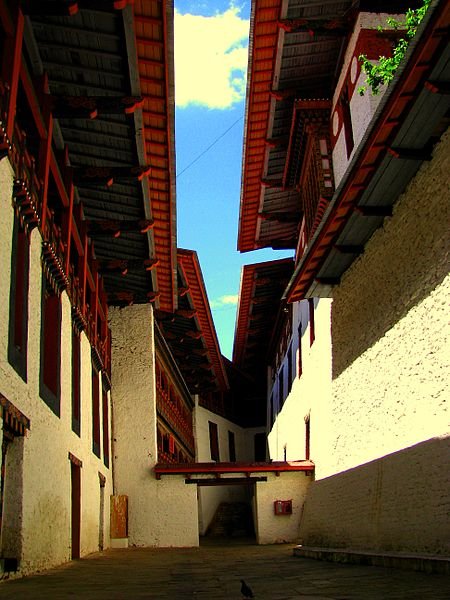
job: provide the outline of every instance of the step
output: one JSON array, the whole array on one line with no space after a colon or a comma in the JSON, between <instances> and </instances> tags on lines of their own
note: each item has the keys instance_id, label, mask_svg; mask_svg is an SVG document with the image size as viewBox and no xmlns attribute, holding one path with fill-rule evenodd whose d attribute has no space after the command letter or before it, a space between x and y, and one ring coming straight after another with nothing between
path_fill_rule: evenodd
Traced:
<instances>
[{"instance_id":1,"label":"step","mask_svg":"<svg viewBox=\"0 0 450 600\"><path fill-rule=\"evenodd\" d=\"M314 547L299 545L293 549L294 556L334 562L387 567L419 571L429 573L450 574L450 557L446 556L410 553L390 552L382 552L352 549L318 547Z\"/></svg>"}]
</instances>

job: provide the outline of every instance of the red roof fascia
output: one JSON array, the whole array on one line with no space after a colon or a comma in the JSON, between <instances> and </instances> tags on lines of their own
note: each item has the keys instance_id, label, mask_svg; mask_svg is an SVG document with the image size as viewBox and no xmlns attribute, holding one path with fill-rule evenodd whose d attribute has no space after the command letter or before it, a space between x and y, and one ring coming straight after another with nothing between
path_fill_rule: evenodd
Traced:
<instances>
[{"instance_id":1,"label":"red roof fascia","mask_svg":"<svg viewBox=\"0 0 450 600\"><path fill-rule=\"evenodd\" d=\"M407 66L402 73L378 120L377 127L373 128L360 155L355 162L343 188L338 197L333 200L332 207L326 219L319 228L287 289L286 298L289 303L304 299L317 273L351 215L364 189L366 189L390 146L414 101L422 89L435 61L440 57L443 43L450 24L450 4L443 2L435 10L425 30L413 50Z\"/></svg>"},{"instance_id":2,"label":"red roof fascia","mask_svg":"<svg viewBox=\"0 0 450 600\"><path fill-rule=\"evenodd\" d=\"M228 381L220 350L216 332L210 309L210 307L198 257L196 252L190 250L178 249L178 261L182 268L193 304L196 311L202 336L206 344L220 389L224 391L228 389Z\"/></svg>"},{"instance_id":3,"label":"red roof fascia","mask_svg":"<svg viewBox=\"0 0 450 600\"><path fill-rule=\"evenodd\" d=\"M249 476L253 473L274 473L278 474L284 472L300 472L313 473L315 468L314 462L307 460L297 461L283 462L279 461L273 462L262 462L254 463L246 462L224 463L193 463L171 464L163 464L159 463L155 465L154 470L157 479L160 479L161 475L181 475L206 474L219 476L226 473L239 473Z\"/></svg>"},{"instance_id":4,"label":"red roof fascia","mask_svg":"<svg viewBox=\"0 0 450 600\"><path fill-rule=\"evenodd\" d=\"M247 89L247 101L244 139L245 143L244 150L239 224L238 249L243 252L257 249L256 237L261 189L260 181L263 174L264 164L266 153L266 139L272 98L271 95L276 58L276 51L278 40L280 11L283 0L273 0L264 2L263 8L260 3L254 2L250 36L251 48L249 62L249 81Z\"/></svg>"},{"instance_id":5,"label":"red roof fascia","mask_svg":"<svg viewBox=\"0 0 450 600\"><path fill-rule=\"evenodd\" d=\"M246 265L242 268L237 318L236 319L236 329L233 350L233 363L239 366L242 362L246 347L250 324L249 317L255 290L255 275L261 270L267 267L277 264L292 264L292 258L288 258L279 260Z\"/></svg>"},{"instance_id":6,"label":"red roof fascia","mask_svg":"<svg viewBox=\"0 0 450 600\"><path fill-rule=\"evenodd\" d=\"M155 257L160 260L156 271L160 310L172 312L176 309L176 234L174 136L174 96L171 90L173 83L173 43L168 32L168 18L169 4L158 0L135 0L133 5L138 66L141 85L141 93L144 100L142 108L144 127L143 134L148 164L151 168L148 178L152 217L155 221L153 232L155 251Z\"/></svg>"}]
</instances>

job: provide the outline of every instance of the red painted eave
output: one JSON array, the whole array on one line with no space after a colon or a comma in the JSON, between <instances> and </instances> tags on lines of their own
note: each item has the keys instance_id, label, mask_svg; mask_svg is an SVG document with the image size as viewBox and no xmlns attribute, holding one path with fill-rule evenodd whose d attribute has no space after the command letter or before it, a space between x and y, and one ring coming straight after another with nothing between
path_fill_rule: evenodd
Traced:
<instances>
[{"instance_id":1,"label":"red painted eave","mask_svg":"<svg viewBox=\"0 0 450 600\"><path fill-rule=\"evenodd\" d=\"M363 190L367 188L376 174L377 167L390 148L390 144L403 124L414 101L422 90L432 68L441 55L450 24L450 6L448 2L441 2L435 8L428 19L419 39L412 41L410 51L407 55L405 66L386 93L386 100L376 122L372 124L370 133L330 204L330 208L298 266L285 292L285 297L288 302L295 302L305 298L318 272L355 209Z\"/></svg>"},{"instance_id":2,"label":"red painted eave","mask_svg":"<svg viewBox=\"0 0 450 600\"><path fill-rule=\"evenodd\" d=\"M160 309L172 312L176 307L177 292L176 287L176 202L175 177L174 108L173 22L173 3L156 0L134 0L133 7L136 45L141 94L144 100L142 108L144 127L143 134L147 163L151 168L148 178L152 217L156 223L153 230L155 257L160 261L156 269L158 301Z\"/></svg>"},{"instance_id":3,"label":"red painted eave","mask_svg":"<svg viewBox=\"0 0 450 600\"><path fill-rule=\"evenodd\" d=\"M204 282L198 257L196 252L190 250L178 249L178 260L181 265L187 281L191 298L196 311L202 338L203 336L205 346L208 350L220 390L225 391L229 386L227 377L211 312L206 289Z\"/></svg>"},{"instance_id":4,"label":"red painted eave","mask_svg":"<svg viewBox=\"0 0 450 600\"><path fill-rule=\"evenodd\" d=\"M287 258L281 260L245 265L242 269L236 327L233 350L233 363L243 369L245 356L249 351L248 346L248 342L251 326L251 318L257 288L262 291L266 288L273 285L276 280L272 273L268 282L261 281L257 284L258 274L264 279L264 270L270 268L276 268L279 276L285 276L290 277L293 269L293 259ZM276 303L275 314L281 298L281 292L279 297L267 299L267 304ZM267 336L270 337L270 331L268 331L268 324L266 323L262 326L265 328Z\"/></svg>"},{"instance_id":5,"label":"red painted eave","mask_svg":"<svg viewBox=\"0 0 450 600\"><path fill-rule=\"evenodd\" d=\"M163 464L155 464L154 471L157 479L160 479L161 475L213 475L218 476L229 473L237 473L249 476L253 473L268 473L299 472L314 473L315 466L313 462L308 460L284 462L279 461L275 462L263 462L251 463L247 462L221 463L209 463L201 462L197 463Z\"/></svg>"},{"instance_id":6,"label":"red painted eave","mask_svg":"<svg viewBox=\"0 0 450 600\"><path fill-rule=\"evenodd\" d=\"M279 30L278 24L282 2L281 0L268 0L263 3L253 3L251 18L249 64L244 140L240 211L239 222L238 249L242 252L254 250L258 248L256 240L258 216L261 188L261 180L266 152L266 138L272 98L271 94Z\"/></svg>"}]
</instances>

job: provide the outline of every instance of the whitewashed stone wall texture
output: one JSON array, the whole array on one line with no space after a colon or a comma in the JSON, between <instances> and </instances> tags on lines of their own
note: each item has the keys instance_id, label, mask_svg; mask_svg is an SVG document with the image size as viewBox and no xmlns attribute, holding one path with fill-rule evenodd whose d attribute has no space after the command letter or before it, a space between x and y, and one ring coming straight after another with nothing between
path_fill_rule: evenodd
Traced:
<instances>
[{"instance_id":1,"label":"whitewashed stone wall texture","mask_svg":"<svg viewBox=\"0 0 450 600\"><path fill-rule=\"evenodd\" d=\"M257 482L255 495L256 521L255 527L258 544L290 543L298 541L299 531L299 526L307 491L311 480L311 476L307 476L302 472L283 472L278 477L273 473L267 473L267 482ZM292 515L274 515L274 504L275 500L292 500Z\"/></svg>"},{"instance_id":2,"label":"whitewashed stone wall texture","mask_svg":"<svg viewBox=\"0 0 450 600\"><path fill-rule=\"evenodd\" d=\"M58 419L39 396L41 288L42 275L41 262L41 236L36 228L31 235L29 282L28 362L27 382L23 381L9 364L7 356L13 215L11 200L12 171L7 160L3 159L0 163L0 258L2 262L0 317L0 392L30 419L31 427L23 439L15 439L8 449L5 497L5 514L2 543L5 550L10 549L20 561L20 575L26 574L60 564L69 560L71 555L71 489L69 451L82 461L82 492L81 555L98 551L99 529L99 470L106 476L105 494L112 493L112 475L92 452L91 422L90 347L84 335L82 346L82 406L83 422L81 439L71 430L71 326L70 303L66 294L62 293L61 415ZM104 539L105 547L109 546L109 531L106 525Z\"/></svg>"},{"instance_id":3,"label":"whitewashed stone wall texture","mask_svg":"<svg viewBox=\"0 0 450 600\"><path fill-rule=\"evenodd\" d=\"M332 453L324 454L319 476L333 476L312 486L301 531L307 543L336 543L343 540L349 545L413 551L448 552L450 496L448 485L448 458L450 409L448 382L450 378L448 311L450 293L448 224L450 215L448 175L450 171L450 135L448 131L435 149L433 161L424 164L396 205L393 214L372 237L364 253L346 273L334 294L332 313L333 350L333 369L331 425ZM376 518L371 531L364 523L371 515L376 506Z\"/></svg>"},{"instance_id":4,"label":"whitewashed stone wall texture","mask_svg":"<svg viewBox=\"0 0 450 600\"><path fill-rule=\"evenodd\" d=\"M115 493L128 495L129 525L129 544L137 546L198 546L198 523L196 486L186 485L182 477L163 476L159 482L152 471L157 461L156 412L154 322L152 305L136 305L130 307L110 310L110 324L112 332L112 394L114 431L113 436L113 452L115 464Z\"/></svg>"}]
</instances>

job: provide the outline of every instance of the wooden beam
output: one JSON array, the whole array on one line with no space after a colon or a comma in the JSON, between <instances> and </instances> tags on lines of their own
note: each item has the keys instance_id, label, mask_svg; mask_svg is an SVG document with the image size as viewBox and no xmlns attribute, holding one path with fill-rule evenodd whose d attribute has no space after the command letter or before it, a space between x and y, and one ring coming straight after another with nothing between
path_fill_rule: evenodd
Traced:
<instances>
[{"instance_id":1,"label":"wooden beam","mask_svg":"<svg viewBox=\"0 0 450 600\"><path fill-rule=\"evenodd\" d=\"M46 230L48 195L49 177L52 152L53 122L53 117L50 106L45 95L48 91L48 77L44 75L41 81L41 97L43 105L42 111L46 130L46 137L40 139L38 170L39 176L42 182L42 187L41 200L42 204L41 209L41 227L45 241L47 239Z\"/></svg>"},{"instance_id":2,"label":"wooden beam","mask_svg":"<svg viewBox=\"0 0 450 600\"><path fill-rule=\"evenodd\" d=\"M258 476L253 477L243 477L211 478L189 478L185 479L185 484L196 484L202 487L207 486L241 485L245 485L250 486L257 482L267 482L267 477L263 476L257 477Z\"/></svg>"},{"instance_id":3,"label":"wooden beam","mask_svg":"<svg viewBox=\"0 0 450 600\"><path fill-rule=\"evenodd\" d=\"M73 168L74 178L74 183L76 184L87 183L112 185L115 179L136 179L140 181L150 173L150 166L116 167L105 166L97 167Z\"/></svg>"},{"instance_id":4,"label":"wooden beam","mask_svg":"<svg viewBox=\"0 0 450 600\"><path fill-rule=\"evenodd\" d=\"M419 149L396 148L392 147L388 147L387 151L395 158L406 160L423 161L430 161L432 157L431 151L425 148Z\"/></svg>"},{"instance_id":5,"label":"wooden beam","mask_svg":"<svg viewBox=\"0 0 450 600\"><path fill-rule=\"evenodd\" d=\"M321 19L315 18L302 18L300 19L281 19L277 22L279 27L288 33L306 32L313 36L317 34L338 37L346 36L350 30L350 26L349 22L341 18L330 19L330 18Z\"/></svg>"},{"instance_id":6,"label":"wooden beam","mask_svg":"<svg viewBox=\"0 0 450 600\"><path fill-rule=\"evenodd\" d=\"M362 245L348 245L336 244L334 247L339 253L344 254L350 254L359 255L363 253L364 251L364 246Z\"/></svg>"},{"instance_id":7,"label":"wooden beam","mask_svg":"<svg viewBox=\"0 0 450 600\"><path fill-rule=\"evenodd\" d=\"M86 222L90 236L95 237L104 235L116 237L120 237L121 233L131 232L144 234L154 227L154 220L152 219L131 220L125 219L113 219L109 220L91 220Z\"/></svg>"},{"instance_id":8,"label":"wooden beam","mask_svg":"<svg viewBox=\"0 0 450 600\"><path fill-rule=\"evenodd\" d=\"M36 2L32 0L21 0L21 4L24 14L31 16L35 15L42 16L72 16L78 13L79 9L79 2L75 0L57 2L50 0L40 0Z\"/></svg>"},{"instance_id":9,"label":"wooden beam","mask_svg":"<svg viewBox=\"0 0 450 600\"><path fill-rule=\"evenodd\" d=\"M100 114L131 114L138 108L143 106L144 99L140 96L58 96L50 96L51 107L55 118L90 119L96 118Z\"/></svg>"},{"instance_id":10,"label":"wooden beam","mask_svg":"<svg viewBox=\"0 0 450 600\"><path fill-rule=\"evenodd\" d=\"M363 206L356 206L354 210L361 215L365 217L383 217L392 216L392 206L369 206L365 205Z\"/></svg>"},{"instance_id":11,"label":"wooden beam","mask_svg":"<svg viewBox=\"0 0 450 600\"><path fill-rule=\"evenodd\" d=\"M315 279L316 283L317 283L321 285L332 286L332 287L340 284L340 278L338 277L319 277Z\"/></svg>"},{"instance_id":12,"label":"wooden beam","mask_svg":"<svg viewBox=\"0 0 450 600\"><path fill-rule=\"evenodd\" d=\"M438 82L430 80L425 82L424 87L429 91L435 94L448 95L450 94L450 83L442 81L443 82Z\"/></svg>"},{"instance_id":13,"label":"wooden beam","mask_svg":"<svg viewBox=\"0 0 450 600\"><path fill-rule=\"evenodd\" d=\"M285 212L280 211L278 212L273 212L271 213L267 212L263 212L259 213L259 217L263 220L271 221L275 221L283 223L298 223L302 216L302 212L289 212L285 211Z\"/></svg>"}]
</instances>

